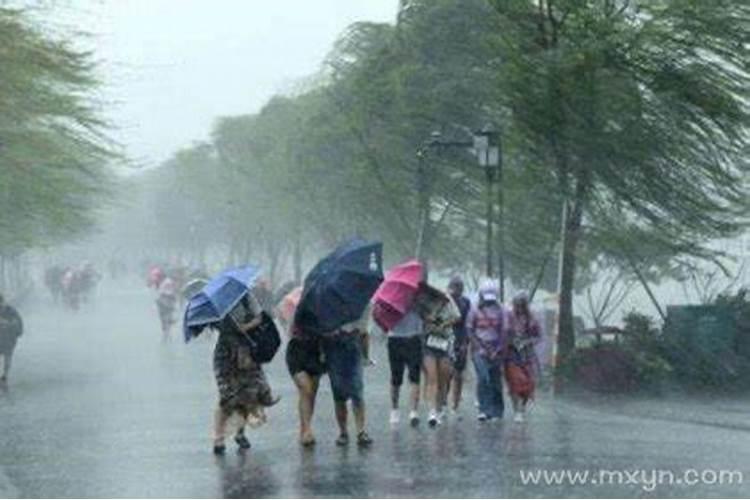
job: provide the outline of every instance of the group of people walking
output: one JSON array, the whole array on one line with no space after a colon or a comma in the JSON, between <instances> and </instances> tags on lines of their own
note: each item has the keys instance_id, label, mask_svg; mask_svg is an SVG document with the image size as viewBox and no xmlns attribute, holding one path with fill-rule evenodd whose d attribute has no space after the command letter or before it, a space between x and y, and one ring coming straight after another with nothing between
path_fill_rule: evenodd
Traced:
<instances>
[{"instance_id":1,"label":"group of people walking","mask_svg":"<svg viewBox=\"0 0 750 500\"><path fill-rule=\"evenodd\" d=\"M528 404L532 400L539 367L534 348L540 337L540 325L531 313L528 296L522 292L515 297L509 309L499 301L497 286L489 281L481 286L474 304L465 296L462 278L450 279L444 305L427 314L415 304L394 327L385 332L390 370L390 424L396 427L401 421L401 390L405 377L408 382L408 423L413 426L421 424L420 399L428 406L427 425L437 428L450 414L460 419L465 375L470 359L476 373L476 397L479 421L500 420L505 414L504 379L512 400L515 420L523 421ZM370 336L375 329L368 327L371 311L367 310L361 318L321 335L311 331L298 321L291 322L285 356L286 366L298 391L299 441L304 448L316 444L312 423L321 379L326 374L329 378L338 428L337 445L346 446L353 440L358 446L368 447L373 441L368 432L364 391L364 366L375 364L370 357ZM214 358L214 367L219 393L219 402L215 416L214 453L222 454L226 451L227 422L234 413L240 418L233 438L242 450L250 446L244 428L265 423L264 409L277 403L279 399L273 395L260 363L255 361L242 337L262 327L263 307L252 293L239 305L243 312L231 321L224 321L214 327L219 333ZM354 420L354 438L349 437L349 412Z\"/></svg>"},{"instance_id":2,"label":"group of people walking","mask_svg":"<svg viewBox=\"0 0 750 500\"><path fill-rule=\"evenodd\" d=\"M83 303L89 301L102 277L90 261L85 261L78 266L66 266L54 265L46 268L44 275L44 282L55 303L60 303L70 310L77 311Z\"/></svg>"}]
</instances>

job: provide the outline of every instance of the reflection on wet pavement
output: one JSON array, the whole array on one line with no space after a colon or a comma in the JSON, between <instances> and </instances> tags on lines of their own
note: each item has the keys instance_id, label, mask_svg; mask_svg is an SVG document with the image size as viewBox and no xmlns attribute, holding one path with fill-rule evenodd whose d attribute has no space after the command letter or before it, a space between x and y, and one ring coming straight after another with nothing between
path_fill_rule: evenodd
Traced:
<instances>
[{"instance_id":1,"label":"reflection on wet pavement","mask_svg":"<svg viewBox=\"0 0 750 500\"><path fill-rule=\"evenodd\" d=\"M10 395L0 398L0 496L111 497L440 497L643 496L648 494L636 484L602 487L562 485L537 486L523 485L519 470L572 468L645 469L725 468L745 470L746 485L659 488L654 494L661 496L741 496L750 494L750 435L747 431L650 418L583 406L542 395L530 422L524 425L506 421L481 424L474 419L472 395L467 393L462 420L449 420L438 429L410 428L405 421L395 430L388 425L388 372L383 343L372 342L378 366L367 370L366 390L370 433L376 441L372 449L360 449L353 443L344 449L334 446L336 432L328 380L323 379L314 424L318 443L313 450L302 449L297 443L296 395L281 355L269 366L269 379L284 400L269 412L269 424L248 434L254 447L239 455L231 444L225 457L215 458L210 451L210 430L215 394L211 363L212 343L203 339L186 346L178 340L164 346L159 342L158 323L147 291L134 286L106 290L90 308L76 315L48 308L44 312L26 311L29 333L19 346Z\"/></svg>"}]
</instances>

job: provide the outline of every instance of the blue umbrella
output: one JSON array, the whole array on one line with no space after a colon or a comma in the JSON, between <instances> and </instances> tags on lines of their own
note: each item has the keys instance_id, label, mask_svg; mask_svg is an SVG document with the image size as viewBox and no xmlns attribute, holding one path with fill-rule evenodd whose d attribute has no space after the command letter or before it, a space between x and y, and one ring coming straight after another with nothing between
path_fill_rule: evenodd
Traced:
<instances>
[{"instance_id":1,"label":"blue umbrella","mask_svg":"<svg viewBox=\"0 0 750 500\"><path fill-rule=\"evenodd\" d=\"M248 292L260 275L259 266L246 266L229 269L210 280L202 289L190 299L186 306L184 318L184 334L186 342L199 334L207 326L219 322L225 318Z\"/></svg>"},{"instance_id":2,"label":"blue umbrella","mask_svg":"<svg viewBox=\"0 0 750 500\"><path fill-rule=\"evenodd\" d=\"M345 324L360 319L375 291L383 280L382 261L382 243L367 242L359 239L354 239L343 244L317 264L306 277L302 294L295 316L295 323L305 331L320 334L333 331Z\"/></svg>"}]
</instances>

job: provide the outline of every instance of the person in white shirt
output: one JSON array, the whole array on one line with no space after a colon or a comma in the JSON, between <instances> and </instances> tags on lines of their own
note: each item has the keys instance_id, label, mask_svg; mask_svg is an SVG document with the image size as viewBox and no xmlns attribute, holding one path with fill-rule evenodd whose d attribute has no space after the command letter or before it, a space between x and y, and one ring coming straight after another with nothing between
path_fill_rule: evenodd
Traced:
<instances>
[{"instance_id":1,"label":"person in white shirt","mask_svg":"<svg viewBox=\"0 0 750 500\"><path fill-rule=\"evenodd\" d=\"M423 357L422 339L423 329L423 324L422 320L416 311L412 309L388 332L387 350L391 374L390 382L391 408L390 421L391 425L397 425L400 420L399 406L400 390L403 383L404 373L408 370L408 379L410 387L410 406L409 421L412 426L417 426L419 422L420 379Z\"/></svg>"}]
</instances>

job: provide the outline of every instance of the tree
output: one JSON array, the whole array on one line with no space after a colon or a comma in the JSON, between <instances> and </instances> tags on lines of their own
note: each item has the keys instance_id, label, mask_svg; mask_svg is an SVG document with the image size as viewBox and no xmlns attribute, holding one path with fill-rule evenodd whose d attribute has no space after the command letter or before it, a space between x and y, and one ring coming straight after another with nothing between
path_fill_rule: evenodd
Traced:
<instances>
[{"instance_id":1,"label":"tree","mask_svg":"<svg viewBox=\"0 0 750 500\"><path fill-rule=\"evenodd\" d=\"M745 157L748 113L747 28L750 7L744 2L723 1L708 3L695 0L634 1L602 0L582 2L577 0L498 0L491 2L497 15L504 64L497 80L503 102L512 111L514 128L529 147L528 153L547 166L564 200L561 236L559 354L566 356L574 346L572 301L580 242L615 217L622 225L658 232L659 240L676 251L707 255L700 242L731 234L741 227L746 208L742 179L748 167Z\"/></svg>"},{"instance_id":2,"label":"tree","mask_svg":"<svg viewBox=\"0 0 750 500\"><path fill-rule=\"evenodd\" d=\"M42 23L35 20L23 10L0 7L0 66L2 70L0 81L0 255L16 255L35 245L45 245L72 238L91 227L94 206L102 200L111 181L105 166L116 157L114 144L106 137L107 126L99 114L100 107L94 96L99 84L94 75L94 64L90 53L74 48L72 39L51 35Z\"/></svg>"}]
</instances>

